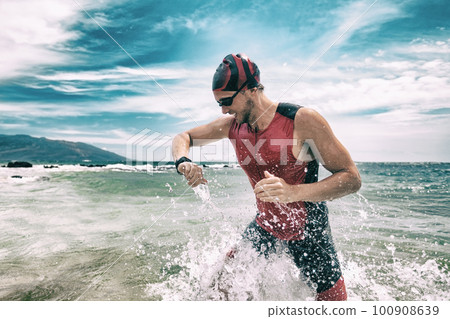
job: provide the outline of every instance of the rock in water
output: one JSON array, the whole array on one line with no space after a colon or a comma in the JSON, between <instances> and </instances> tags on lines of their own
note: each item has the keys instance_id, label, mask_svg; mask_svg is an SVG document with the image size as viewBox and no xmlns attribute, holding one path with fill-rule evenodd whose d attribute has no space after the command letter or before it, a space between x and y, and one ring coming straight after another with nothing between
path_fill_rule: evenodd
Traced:
<instances>
[{"instance_id":1,"label":"rock in water","mask_svg":"<svg viewBox=\"0 0 450 319\"><path fill-rule=\"evenodd\" d=\"M28 162L21 162L18 161L14 162L9 162L7 165L8 168L23 167L27 168L32 167L32 164Z\"/></svg>"}]
</instances>

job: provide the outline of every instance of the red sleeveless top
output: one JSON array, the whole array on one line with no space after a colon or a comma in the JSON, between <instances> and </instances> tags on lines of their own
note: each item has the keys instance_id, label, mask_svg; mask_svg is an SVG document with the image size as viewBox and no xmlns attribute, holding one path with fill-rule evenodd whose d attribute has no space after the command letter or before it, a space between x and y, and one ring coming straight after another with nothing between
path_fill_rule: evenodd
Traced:
<instances>
[{"instance_id":1,"label":"red sleeveless top","mask_svg":"<svg viewBox=\"0 0 450 319\"><path fill-rule=\"evenodd\" d=\"M316 161L305 163L297 160L292 153L293 141L294 117L300 106L286 103L279 103L274 118L266 129L259 131L255 131L246 123L240 124L233 120L229 133L229 138L235 149L238 161L248 177L253 189L258 181L264 178L264 170L283 179L289 184L299 184L317 181L318 166ZM256 199L258 211L256 222L264 229L278 238L285 240L304 240L304 228L307 217L307 206L304 202L280 203L264 202Z\"/></svg>"}]
</instances>

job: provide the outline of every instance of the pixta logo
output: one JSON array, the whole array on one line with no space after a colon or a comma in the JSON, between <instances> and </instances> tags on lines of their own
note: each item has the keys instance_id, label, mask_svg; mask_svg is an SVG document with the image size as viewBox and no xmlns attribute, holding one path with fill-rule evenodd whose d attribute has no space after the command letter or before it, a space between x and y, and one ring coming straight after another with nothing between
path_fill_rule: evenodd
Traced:
<instances>
[{"instance_id":1,"label":"pixta logo","mask_svg":"<svg viewBox=\"0 0 450 319\"><path fill-rule=\"evenodd\" d=\"M253 142L247 139L237 140L222 139L218 141L209 139L194 139L189 154L189 158L196 164L214 162L228 164L239 162L241 166L250 165L267 165L269 159L273 163L274 159L280 166L288 164L288 149L297 144L297 140L293 139L261 139ZM172 145L172 137L146 128L142 130L130 138L126 144L127 165L138 165L145 166L147 173L152 174L155 170L155 168L173 163L173 159L171 155ZM318 149L313 140L308 139L303 142L297 157L296 165L301 165L305 162L311 161L315 159L323 164L323 160ZM234 149L239 149L239 161L234 154Z\"/></svg>"},{"instance_id":2,"label":"pixta logo","mask_svg":"<svg viewBox=\"0 0 450 319\"><path fill-rule=\"evenodd\" d=\"M145 165L146 167L147 173L152 174L155 167L168 164L171 160L171 144L172 138L169 136L146 128L133 136L126 142L126 151L127 165Z\"/></svg>"}]
</instances>

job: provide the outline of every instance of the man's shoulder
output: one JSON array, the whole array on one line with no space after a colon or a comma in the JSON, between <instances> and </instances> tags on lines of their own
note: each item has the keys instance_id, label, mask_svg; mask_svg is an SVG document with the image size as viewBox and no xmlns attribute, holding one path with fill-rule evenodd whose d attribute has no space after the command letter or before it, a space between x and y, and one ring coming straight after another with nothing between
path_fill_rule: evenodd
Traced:
<instances>
[{"instance_id":1,"label":"man's shoulder","mask_svg":"<svg viewBox=\"0 0 450 319\"><path fill-rule=\"evenodd\" d=\"M311 108L305 107L301 107L296 114L296 120L304 120L302 121L309 120L313 120L318 118L322 116L315 110Z\"/></svg>"},{"instance_id":2,"label":"man's shoulder","mask_svg":"<svg viewBox=\"0 0 450 319\"><path fill-rule=\"evenodd\" d=\"M306 124L311 121L320 120L321 116L318 112L310 108L296 104L281 102L277 108L277 113L278 113L284 116L302 124Z\"/></svg>"},{"instance_id":3,"label":"man's shoulder","mask_svg":"<svg viewBox=\"0 0 450 319\"><path fill-rule=\"evenodd\" d=\"M296 113L294 123L295 129L298 131L304 131L311 132L312 130L319 129L319 130L325 126L323 125L328 125L326 121L318 112L313 109L305 107L301 107Z\"/></svg>"}]
</instances>

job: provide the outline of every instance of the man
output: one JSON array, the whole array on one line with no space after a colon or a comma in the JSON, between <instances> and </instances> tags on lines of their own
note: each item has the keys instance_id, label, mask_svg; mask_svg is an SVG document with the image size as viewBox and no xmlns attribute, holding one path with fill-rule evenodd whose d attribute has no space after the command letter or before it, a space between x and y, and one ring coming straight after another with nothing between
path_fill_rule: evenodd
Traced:
<instances>
[{"instance_id":1,"label":"man","mask_svg":"<svg viewBox=\"0 0 450 319\"><path fill-rule=\"evenodd\" d=\"M313 110L288 103L273 103L264 93L264 88L260 82L260 73L258 67L244 54L231 54L226 56L215 72L213 80L213 94L223 113L230 115L219 118L208 124L194 128L176 136L173 141L173 154L178 172L186 177L189 185L193 187L206 182L201 167L195 164L188 158L189 149L195 140L212 141L229 138L235 149L238 161L247 175L255 193L258 211L256 218L246 229L243 236L244 240L248 240L257 251L267 256L274 251L276 246L283 245L302 272L307 282L316 292L316 300L346 300L347 296L343 277L333 244L328 222L327 209L324 201L341 197L359 190L361 183L359 173L348 152L334 135L330 127L323 117ZM318 182L318 158L332 175Z\"/></svg>"}]
</instances>

